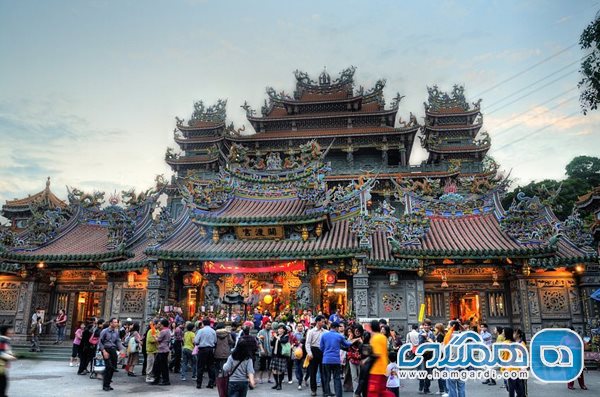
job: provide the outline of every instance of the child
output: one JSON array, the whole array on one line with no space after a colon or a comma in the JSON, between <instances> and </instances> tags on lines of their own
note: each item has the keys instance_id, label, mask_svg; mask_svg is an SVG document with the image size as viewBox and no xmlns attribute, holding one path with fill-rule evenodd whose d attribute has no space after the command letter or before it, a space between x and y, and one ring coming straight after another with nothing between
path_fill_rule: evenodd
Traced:
<instances>
[{"instance_id":1,"label":"child","mask_svg":"<svg viewBox=\"0 0 600 397\"><path fill-rule=\"evenodd\" d=\"M390 362L387 367L386 372L387 379L386 386L387 390L391 392L397 397L399 397L400 380L398 376L397 356L394 354L390 354Z\"/></svg>"}]
</instances>

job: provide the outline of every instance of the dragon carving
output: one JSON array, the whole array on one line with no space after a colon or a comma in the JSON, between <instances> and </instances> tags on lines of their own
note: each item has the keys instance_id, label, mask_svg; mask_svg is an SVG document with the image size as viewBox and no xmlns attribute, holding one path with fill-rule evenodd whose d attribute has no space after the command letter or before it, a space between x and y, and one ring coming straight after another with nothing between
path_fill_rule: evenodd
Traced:
<instances>
[{"instance_id":1,"label":"dragon carving","mask_svg":"<svg viewBox=\"0 0 600 397\"><path fill-rule=\"evenodd\" d=\"M104 202L105 192L94 191L92 194L86 193L77 188L70 189L67 187L69 203L74 204L81 204L84 208L97 207L101 206Z\"/></svg>"}]
</instances>

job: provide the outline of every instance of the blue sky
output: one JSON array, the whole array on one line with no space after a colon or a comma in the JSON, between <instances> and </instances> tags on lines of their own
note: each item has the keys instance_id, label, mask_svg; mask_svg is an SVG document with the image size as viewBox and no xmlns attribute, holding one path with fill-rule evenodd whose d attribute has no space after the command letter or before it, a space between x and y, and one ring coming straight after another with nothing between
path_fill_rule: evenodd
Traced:
<instances>
[{"instance_id":1,"label":"blue sky","mask_svg":"<svg viewBox=\"0 0 600 397\"><path fill-rule=\"evenodd\" d=\"M214 102L218 98L228 98L228 117L240 126L246 121L240 105L246 100L258 109L265 98L265 86L291 92L294 82L293 71L299 68L316 77L325 65L332 75L351 64L357 66L356 83L370 88L379 77L387 79L386 96L389 101L397 92L405 95L398 114L405 120L411 112L422 118L427 84L450 90L453 83L465 84L466 96L472 101L483 98L484 126L492 138L492 156L520 182L563 177L565 164L577 154L600 155L600 113L581 115L577 98L578 60L585 55L576 44L582 31L600 8L600 0L542 1L226 1L0 1L0 202L42 190L46 177L51 175L55 192L65 198L65 185L110 192L150 186L156 173L171 174L163 159L167 146L173 146L174 116L188 118L195 100ZM425 159L420 147L414 149L411 157L413 164Z\"/></svg>"}]
</instances>

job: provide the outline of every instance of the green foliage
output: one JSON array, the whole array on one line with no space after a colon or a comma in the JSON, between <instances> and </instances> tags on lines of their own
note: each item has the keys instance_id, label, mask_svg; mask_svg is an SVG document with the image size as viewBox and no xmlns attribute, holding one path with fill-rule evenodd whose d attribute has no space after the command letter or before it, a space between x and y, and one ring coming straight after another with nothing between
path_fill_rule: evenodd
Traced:
<instances>
[{"instance_id":1,"label":"green foliage","mask_svg":"<svg viewBox=\"0 0 600 397\"><path fill-rule=\"evenodd\" d=\"M600 158L589 156L576 156L566 167L566 173L569 178L576 178L584 180L592 187L600 185Z\"/></svg>"},{"instance_id":2,"label":"green foliage","mask_svg":"<svg viewBox=\"0 0 600 397\"><path fill-rule=\"evenodd\" d=\"M508 193L502 202L504 208L508 208L517 194L522 191L529 197L538 196L543 203L551 206L558 218L563 220L570 215L579 196L583 195L589 191L595 186L600 185L600 158L588 156L577 156L566 167L566 172L567 178L561 181L549 179L538 182L534 181L524 186L518 186L512 191Z\"/></svg>"},{"instance_id":3,"label":"green foliage","mask_svg":"<svg viewBox=\"0 0 600 397\"><path fill-rule=\"evenodd\" d=\"M589 55L582 60L580 71L582 75L582 80L578 83L578 87L582 90L580 97L581 106L584 114L591 110L596 110L600 101L600 12L591 23L586 27L581 35L579 44L583 50L589 51Z\"/></svg>"}]
</instances>

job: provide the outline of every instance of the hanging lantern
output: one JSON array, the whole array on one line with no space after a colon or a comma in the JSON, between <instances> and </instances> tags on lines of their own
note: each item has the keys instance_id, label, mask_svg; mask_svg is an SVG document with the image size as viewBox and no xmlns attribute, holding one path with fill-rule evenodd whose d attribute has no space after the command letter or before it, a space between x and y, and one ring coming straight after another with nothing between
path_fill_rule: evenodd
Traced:
<instances>
[{"instance_id":1,"label":"hanging lantern","mask_svg":"<svg viewBox=\"0 0 600 397\"><path fill-rule=\"evenodd\" d=\"M390 272L389 275L389 282L390 286L395 286L398 284L399 278L398 272Z\"/></svg>"},{"instance_id":2,"label":"hanging lantern","mask_svg":"<svg viewBox=\"0 0 600 397\"><path fill-rule=\"evenodd\" d=\"M28 275L27 269L25 268L21 269L21 270L19 274L21 278L25 279Z\"/></svg>"},{"instance_id":3,"label":"hanging lantern","mask_svg":"<svg viewBox=\"0 0 600 397\"><path fill-rule=\"evenodd\" d=\"M177 274L179 271L179 266L175 263L174 265L173 263L172 269L174 274Z\"/></svg>"},{"instance_id":4,"label":"hanging lantern","mask_svg":"<svg viewBox=\"0 0 600 397\"><path fill-rule=\"evenodd\" d=\"M337 280L336 273L330 270L326 274L325 280L328 286L334 286Z\"/></svg>"},{"instance_id":5,"label":"hanging lantern","mask_svg":"<svg viewBox=\"0 0 600 397\"><path fill-rule=\"evenodd\" d=\"M43 269L45 267L45 263L42 261L41 261L35 266L39 269Z\"/></svg>"},{"instance_id":6,"label":"hanging lantern","mask_svg":"<svg viewBox=\"0 0 600 397\"><path fill-rule=\"evenodd\" d=\"M314 265L314 269L316 273L320 272L321 268L320 270L320 266L318 262L315 262Z\"/></svg>"},{"instance_id":7,"label":"hanging lantern","mask_svg":"<svg viewBox=\"0 0 600 397\"><path fill-rule=\"evenodd\" d=\"M421 263L418 268L417 273L418 277L420 277L420 278L424 276L425 272L424 268L422 263Z\"/></svg>"},{"instance_id":8,"label":"hanging lantern","mask_svg":"<svg viewBox=\"0 0 600 397\"><path fill-rule=\"evenodd\" d=\"M192 283L192 276L190 274L186 274L183 278L183 282L184 286L190 286Z\"/></svg>"},{"instance_id":9,"label":"hanging lantern","mask_svg":"<svg viewBox=\"0 0 600 397\"><path fill-rule=\"evenodd\" d=\"M346 268L345 267L345 262L342 258L342 260L340 260L339 267L339 271L341 272L345 272Z\"/></svg>"},{"instance_id":10,"label":"hanging lantern","mask_svg":"<svg viewBox=\"0 0 600 397\"><path fill-rule=\"evenodd\" d=\"M307 226L303 226L302 228L301 235L303 241L307 241L309 237L309 234Z\"/></svg>"},{"instance_id":11,"label":"hanging lantern","mask_svg":"<svg viewBox=\"0 0 600 397\"><path fill-rule=\"evenodd\" d=\"M315 232L316 236L319 237L321 236L323 231L323 227L322 223L318 223L316 227Z\"/></svg>"},{"instance_id":12,"label":"hanging lantern","mask_svg":"<svg viewBox=\"0 0 600 397\"><path fill-rule=\"evenodd\" d=\"M202 226L200 227L199 228L199 233L202 238L206 237L206 229Z\"/></svg>"},{"instance_id":13,"label":"hanging lantern","mask_svg":"<svg viewBox=\"0 0 600 397\"><path fill-rule=\"evenodd\" d=\"M219 232L217 228L214 228L212 234L212 239L214 243L218 243L218 242L220 238Z\"/></svg>"},{"instance_id":14,"label":"hanging lantern","mask_svg":"<svg viewBox=\"0 0 600 397\"><path fill-rule=\"evenodd\" d=\"M267 294L263 299L264 303L268 305L272 303L273 301L273 297L269 294Z\"/></svg>"},{"instance_id":15,"label":"hanging lantern","mask_svg":"<svg viewBox=\"0 0 600 397\"><path fill-rule=\"evenodd\" d=\"M358 266L358 262L354 257L351 261L351 270L352 274L357 274L359 269Z\"/></svg>"},{"instance_id":16,"label":"hanging lantern","mask_svg":"<svg viewBox=\"0 0 600 397\"><path fill-rule=\"evenodd\" d=\"M530 275L531 271L531 269L528 263L527 263L523 266L522 273L525 277L528 277Z\"/></svg>"}]
</instances>

